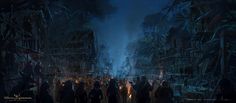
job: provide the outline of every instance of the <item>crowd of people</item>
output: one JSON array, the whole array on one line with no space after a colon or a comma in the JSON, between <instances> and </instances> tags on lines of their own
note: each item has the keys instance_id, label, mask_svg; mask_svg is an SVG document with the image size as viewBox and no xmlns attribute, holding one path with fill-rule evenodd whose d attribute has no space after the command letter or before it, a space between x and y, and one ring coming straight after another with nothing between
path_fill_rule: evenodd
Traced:
<instances>
[{"instance_id":1,"label":"crowd of people","mask_svg":"<svg viewBox=\"0 0 236 103\"><path fill-rule=\"evenodd\" d=\"M136 77L132 80L127 78L114 78L103 76L105 77L98 77L86 76L78 78L78 77L72 78L67 80L65 76L50 83L46 82L40 82L46 78L43 74L42 76L40 63L37 63L33 72L31 62L28 62L22 72L20 72L22 77L17 84L17 85L12 88L8 95L8 96L13 97L20 96L33 98L25 103L179 103L179 101L183 101L185 97L180 97L180 100L174 96L174 92L170 85L170 83L175 83L173 76L172 78L165 80L155 79L151 81L144 76ZM236 100L235 98L236 96L235 88L230 80L226 79L222 79L217 86L215 99L209 99L215 103L234 103ZM1 103L7 101L4 103L16 103L8 100L0 99ZM7 94L2 92L0 96L3 97ZM183 86L189 86L185 81ZM198 97L195 101L199 101ZM4 85L1 83L0 87ZM38 89L31 89L36 87ZM201 101L204 101L205 99L203 98ZM177 95L176 87L175 92ZM193 101L194 99L189 98ZM177 91L183 91L182 90Z\"/></svg>"},{"instance_id":2,"label":"crowd of people","mask_svg":"<svg viewBox=\"0 0 236 103\"><path fill-rule=\"evenodd\" d=\"M24 102L22 103L194 103L192 101L183 101L185 97L181 97L181 102L174 95L174 91L171 87L169 82L165 80L153 80L151 81L144 76L140 77L137 77L132 80L126 78L120 79L107 77L103 78L83 77L83 79L74 78L68 79L62 79L56 80L52 83L44 82L40 85L36 92L33 92L30 88L35 87L29 83L33 81L26 76L14 87L8 96L14 97L19 94L19 96L24 97L32 97L31 101ZM219 81L219 85L217 90L215 99L203 99L205 98L197 99L190 99L197 101L195 103L204 103L207 101L212 100L216 103L235 103L236 99L235 100L236 94L234 87L231 81L227 79L223 79ZM7 101L3 103L18 103L18 101L14 102Z\"/></svg>"},{"instance_id":3,"label":"crowd of people","mask_svg":"<svg viewBox=\"0 0 236 103\"><path fill-rule=\"evenodd\" d=\"M91 81L89 80L84 81L84 80L77 81L69 80L63 82L59 81L57 81L55 89L55 97L53 100L53 96L50 93L49 84L46 82L41 85L40 91L38 97L38 103L172 103L173 101L173 91L167 81L163 81L160 83L156 82L158 81L153 81L151 84L145 76L140 77L142 78L138 77L132 81L127 80L123 79L117 79L113 78L105 79L95 79Z\"/></svg>"}]
</instances>

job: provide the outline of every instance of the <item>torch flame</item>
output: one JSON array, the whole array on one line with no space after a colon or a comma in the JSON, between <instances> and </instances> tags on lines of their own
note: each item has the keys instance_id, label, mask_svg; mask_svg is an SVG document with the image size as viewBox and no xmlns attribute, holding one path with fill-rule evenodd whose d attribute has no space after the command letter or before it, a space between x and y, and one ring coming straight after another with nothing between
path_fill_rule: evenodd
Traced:
<instances>
[{"instance_id":1,"label":"torch flame","mask_svg":"<svg viewBox=\"0 0 236 103\"><path fill-rule=\"evenodd\" d=\"M128 90L128 98L131 99L132 98L131 89L131 85L128 81L126 84L126 86Z\"/></svg>"},{"instance_id":2,"label":"torch flame","mask_svg":"<svg viewBox=\"0 0 236 103\"><path fill-rule=\"evenodd\" d=\"M129 93L129 99L133 98L132 97L131 93L130 95Z\"/></svg>"},{"instance_id":3,"label":"torch flame","mask_svg":"<svg viewBox=\"0 0 236 103\"><path fill-rule=\"evenodd\" d=\"M122 88L122 86L119 86L120 91Z\"/></svg>"},{"instance_id":4,"label":"torch flame","mask_svg":"<svg viewBox=\"0 0 236 103\"><path fill-rule=\"evenodd\" d=\"M77 80L74 81L76 82L74 83L79 84L79 81Z\"/></svg>"}]
</instances>

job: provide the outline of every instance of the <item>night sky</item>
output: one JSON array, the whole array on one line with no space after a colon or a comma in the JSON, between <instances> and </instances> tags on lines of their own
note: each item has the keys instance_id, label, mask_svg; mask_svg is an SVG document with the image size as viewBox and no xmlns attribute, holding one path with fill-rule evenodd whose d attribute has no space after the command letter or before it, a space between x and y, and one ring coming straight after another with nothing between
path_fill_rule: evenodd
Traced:
<instances>
[{"instance_id":1,"label":"night sky","mask_svg":"<svg viewBox=\"0 0 236 103\"><path fill-rule=\"evenodd\" d=\"M99 44L104 44L108 46L110 55L113 61L113 67L115 71L114 72L121 66L123 61L124 61L126 52L126 47L129 42L143 35L142 33L141 24L143 21L145 16L149 14L155 13L159 11L169 3L169 0L111 0L112 4L117 8L116 12L109 16L106 20L100 21L95 20L94 28L95 28Z\"/></svg>"}]
</instances>

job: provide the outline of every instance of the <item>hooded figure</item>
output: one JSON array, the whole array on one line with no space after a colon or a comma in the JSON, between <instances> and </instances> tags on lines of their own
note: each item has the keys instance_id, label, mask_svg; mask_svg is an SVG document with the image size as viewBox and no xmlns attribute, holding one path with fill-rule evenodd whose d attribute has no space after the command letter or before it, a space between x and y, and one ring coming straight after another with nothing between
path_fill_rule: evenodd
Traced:
<instances>
[{"instance_id":1,"label":"hooded figure","mask_svg":"<svg viewBox=\"0 0 236 103\"><path fill-rule=\"evenodd\" d=\"M100 88L100 84L97 80L94 84L94 86L92 90L91 91L90 90L89 97L91 101L91 103L100 103L103 98L103 94L101 89Z\"/></svg>"},{"instance_id":2,"label":"hooded figure","mask_svg":"<svg viewBox=\"0 0 236 103\"><path fill-rule=\"evenodd\" d=\"M118 85L117 84L115 80L116 79L111 79L109 83L108 89L107 89L108 103L118 103L119 91Z\"/></svg>"},{"instance_id":3,"label":"hooded figure","mask_svg":"<svg viewBox=\"0 0 236 103\"><path fill-rule=\"evenodd\" d=\"M150 103L150 93L148 92L152 91L152 87L153 88L150 84L145 76L142 76L141 81L138 87L137 92L137 103Z\"/></svg>"},{"instance_id":4,"label":"hooded figure","mask_svg":"<svg viewBox=\"0 0 236 103\"><path fill-rule=\"evenodd\" d=\"M45 82L41 85L38 97L38 101L37 99L38 103L53 103L53 99L49 92L49 86L48 82Z\"/></svg>"},{"instance_id":5,"label":"hooded figure","mask_svg":"<svg viewBox=\"0 0 236 103\"><path fill-rule=\"evenodd\" d=\"M78 88L77 88L76 92L75 96L76 94L76 103L87 103L87 97L88 99L87 94L84 86L85 84L85 83L81 81L79 84Z\"/></svg>"},{"instance_id":6,"label":"hooded figure","mask_svg":"<svg viewBox=\"0 0 236 103\"><path fill-rule=\"evenodd\" d=\"M64 87L62 91L61 98L61 103L74 103L75 101L75 94L72 88L72 82L70 81L66 81Z\"/></svg>"},{"instance_id":7,"label":"hooded figure","mask_svg":"<svg viewBox=\"0 0 236 103\"><path fill-rule=\"evenodd\" d=\"M157 90L155 92L155 97L157 101L157 103L173 103L172 99L173 97L173 91L170 87L168 82L167 81L163 81L161 86L157 88Z\"/></svg>"}]
</instances>

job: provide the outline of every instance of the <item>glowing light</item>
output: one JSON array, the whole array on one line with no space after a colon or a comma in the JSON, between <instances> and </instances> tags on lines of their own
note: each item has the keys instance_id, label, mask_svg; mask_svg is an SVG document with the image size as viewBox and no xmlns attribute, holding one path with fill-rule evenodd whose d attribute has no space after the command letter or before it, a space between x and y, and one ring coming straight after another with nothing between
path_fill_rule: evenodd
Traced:
<instances>
[{"instance_id":1,"label":"glowing light","mask_svg":"<svg viewBox=\"0 0 236 103\"><path fill-rule=\"evenodd\" d=\"M132 98L132 94L131 94L128 96L130 100Z\"/></svg>"},{"instance_id":2,"label":"glowing light","mask_svg":"<svg viewBox=\"0 0 236 103\"><path fill-rule=\"evenodd\" d=\"M159 78L162 79L164 74L163 75L163 70L161 68L160 71Z\"/></svg>"},{"instance_id":3,"label":"glowing light","mask_svg":"<svg viewBox=\"0 0 236 103\"><path fill-rule=\"evenodd\" d=\"M131 84L128 82L126 82L126 86L128 90L128 94L127 92L128 96L128 98L131 99L132 97L131 88Z\"/></svg>"},{"instance_id":4,"label":"glowing light","mask_svg":"<svg viewBox=\"0 0 236 103\"><path fill-rule=\"evenodd\" d=\"M74 81L76 82L74 83L79 84L79 81L77 80Z\"/></svg>"},{"instance_id":5,"label":"glowing light","mask_svg":"<svg viewBox=\"0 0 236 103\"><path fill-rule=\"evenodd\" d=\"M122 86L119 86L120 91L122 88Z\"/></svg>"}]
</instances>

